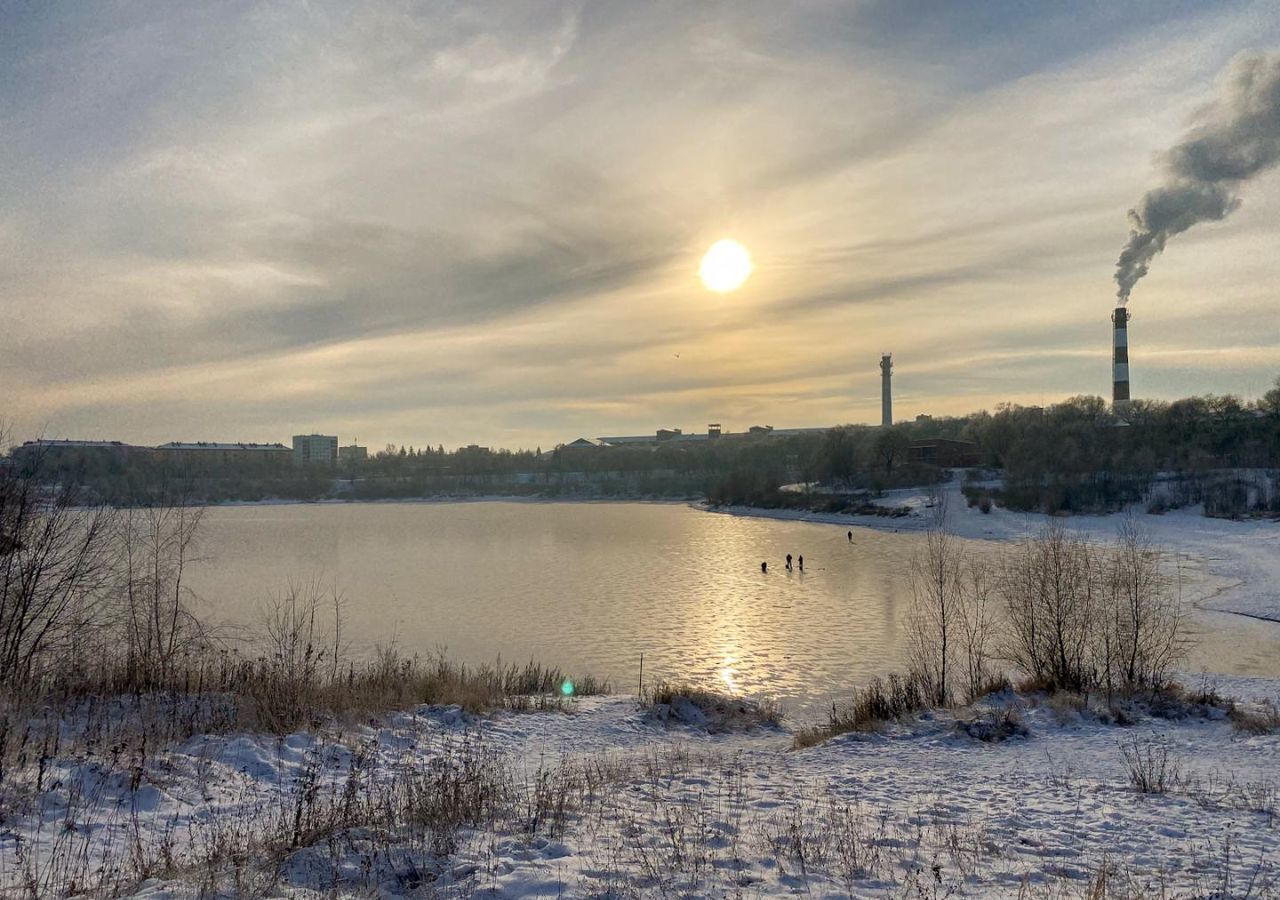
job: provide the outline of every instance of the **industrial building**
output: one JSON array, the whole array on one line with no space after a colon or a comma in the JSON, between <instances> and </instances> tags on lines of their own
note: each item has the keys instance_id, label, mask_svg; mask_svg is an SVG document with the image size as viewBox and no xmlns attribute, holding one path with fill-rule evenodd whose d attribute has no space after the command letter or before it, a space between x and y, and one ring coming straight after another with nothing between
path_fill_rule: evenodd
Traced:
<instances>
[{"instance_id":1,"label":"industrial building","mask_svg":"<svg viewBox=\"0 0 1280 900\"><path fill-rule=\"evenodd\" d=\"M620 447L634 447L655 448L660 445L704 442L709 440L755 438L769 436L792 436L809 433L827 432L832 426L777 429L769 425L753 425L744 432L726 432L719 423L711 423L705 432L684 433L682 429L660 428L651 434L641 435L606 436L595 438L581 437L562 446L577 449Z\"/></svg>"},{"instance_id":2,"label":"industrial building","mask_svg":"<svg viewBox=\"0 0 1280 900\"><path fill-rule=\"evenodd\" d=\"M336 435L307 434L293 436L292 441L294 463L301 464L335 465L338 457L338 439Z\"/></svg>"}]
</instances>

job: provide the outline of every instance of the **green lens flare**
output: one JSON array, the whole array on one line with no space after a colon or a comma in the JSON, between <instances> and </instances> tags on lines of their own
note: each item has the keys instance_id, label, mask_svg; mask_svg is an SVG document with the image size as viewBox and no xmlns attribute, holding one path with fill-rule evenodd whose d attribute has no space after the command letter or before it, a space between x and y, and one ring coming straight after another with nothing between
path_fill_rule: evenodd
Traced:
<instances>
[{"instance_id":1,"label":"green lens flare","mask_svg":"<svg viewBox=\"0 0 1280 900\"><path fill-rule=\"evenodd\" d=\"M575 690L573 682L567 678L561 686L561 691L564 696L572 696Z\"/></svg>"}]
</instances>

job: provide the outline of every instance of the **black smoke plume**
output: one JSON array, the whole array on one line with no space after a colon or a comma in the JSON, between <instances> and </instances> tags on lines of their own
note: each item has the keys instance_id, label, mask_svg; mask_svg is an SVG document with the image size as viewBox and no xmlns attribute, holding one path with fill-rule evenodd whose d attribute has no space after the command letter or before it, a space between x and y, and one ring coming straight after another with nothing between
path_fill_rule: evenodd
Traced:
<instances>
[{"instance_id":1,"label":"black smoke plume","mask_svg":"<svg viewBox=\"0 0 1280 900\"><path fill-rule=\"evenodd\" d=\"M1218 98L1203 111L1198 123L1181 142L1163 155L1162 162L1167 174L1164 184L1147 192L1137 206L1129 211L1130 238L1119 258L1115 275L1120 303L1126 302L1136 282L1146 274L1154 257L1163 250L1167 241L1198 223L1223 219L1241 204L1237 192L1242 183L1280 161L1280 54L1253 52L1236 57L1227 69Z\"/></svg>"}]
</instances>

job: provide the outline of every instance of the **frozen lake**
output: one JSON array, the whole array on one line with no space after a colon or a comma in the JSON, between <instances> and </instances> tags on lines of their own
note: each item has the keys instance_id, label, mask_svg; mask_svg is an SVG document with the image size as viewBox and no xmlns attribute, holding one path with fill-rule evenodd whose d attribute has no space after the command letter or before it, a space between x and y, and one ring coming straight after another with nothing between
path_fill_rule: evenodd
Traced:
<instances>
[{"instance_id":1,"label":"frozen lake","mask_svg":"<svg viewBox=\"0 0 1280 900\"><path fill-rule=\"evenodd\" d=\"M851 545L844 526L710 514L681 504L476 502L285 505L210 508L202 528L201 561L189 577L205 611L219 622L250 625L261 620L262 602L294 582L320 581L341 591L346 603L346 636L356 654L393 641L408 654L446 647L452 657L470 661L537 661L610 678L620 692L634 691L643 652L646 682L665 676L778 697L791 712L813 714L873 676L901 669L911 589L905 571L921 536L855 528ZM1185 669L1225 673L1280 676L1280 627L1215 612L1195 618L1205 640ZM1209 579L1192 573L1186 595L1209 593ZM784 571L786 553L805 556L805 573ZM991 541L968 541L975 553L992 553L1000 546Z\"/></svg>"}]
</instances>

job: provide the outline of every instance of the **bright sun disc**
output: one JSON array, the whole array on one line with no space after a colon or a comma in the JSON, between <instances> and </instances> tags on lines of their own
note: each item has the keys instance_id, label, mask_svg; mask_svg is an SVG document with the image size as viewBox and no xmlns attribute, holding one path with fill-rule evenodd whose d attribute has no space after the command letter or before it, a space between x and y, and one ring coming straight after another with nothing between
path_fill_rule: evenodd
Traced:
<instances>
[{"instance_id":1,"label":"bright sun disc","mask_svg":"<svg viewBox=\"0 0 1280 900\"><path fill-rule=\"evenodd\" d=\"M732 291L741 286L752 272L753 267L749 253L743 245L734 240L725 238L713 244L702 259L699 270L700 277L706 287L715 292L724 293Z\"/></svg>"}]
</instances>

